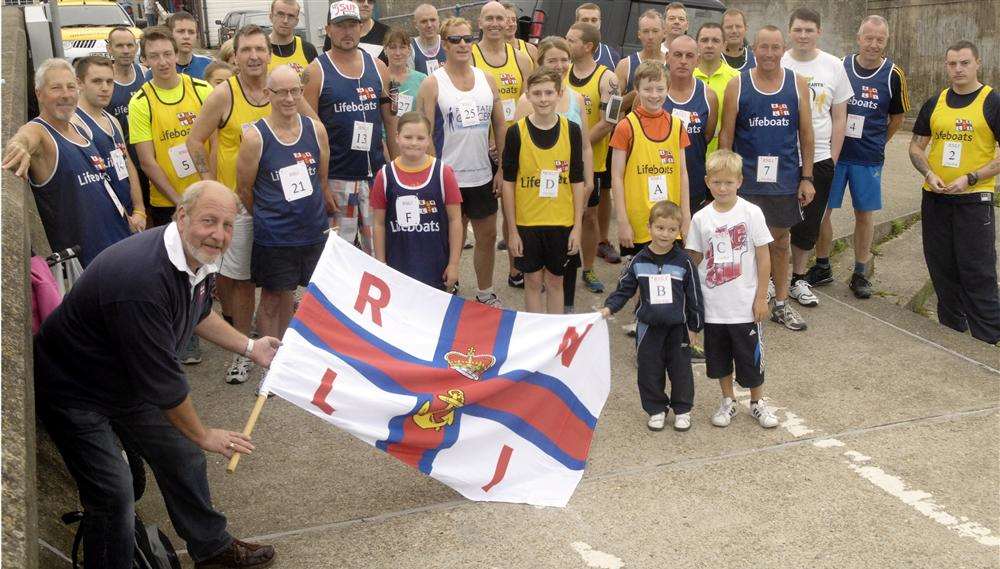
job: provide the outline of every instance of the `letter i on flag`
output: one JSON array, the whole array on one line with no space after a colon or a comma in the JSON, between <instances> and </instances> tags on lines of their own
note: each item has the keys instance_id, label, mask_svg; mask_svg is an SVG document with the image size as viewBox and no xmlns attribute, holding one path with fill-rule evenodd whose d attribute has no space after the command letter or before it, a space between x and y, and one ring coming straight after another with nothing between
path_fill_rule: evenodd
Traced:
<instances>
[{"instance_id":1,"label":"letter i on flag","mask_svg":"<svg viewBox=\"0 0 1000 569\"><path fill-rule=\"evenodd\" d=\"M610 390L609 338L606 324L599 314L547 315L500 310L428 287L369 257L337 236L330 236L307 291L274 359L262 390L279 396L444 483L471 500L517 502L546 506L565 506L582 477L596 424Z\"/></svg>"}]
</instances>

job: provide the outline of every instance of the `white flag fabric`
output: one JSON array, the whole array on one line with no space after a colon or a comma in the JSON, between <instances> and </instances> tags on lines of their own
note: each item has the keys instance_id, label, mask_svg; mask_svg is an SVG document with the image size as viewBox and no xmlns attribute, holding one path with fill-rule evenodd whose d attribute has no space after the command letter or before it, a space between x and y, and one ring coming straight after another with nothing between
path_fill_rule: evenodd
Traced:
<instances>
[{"instance_id":1,"label":"white flag fabric","mask_svg":"<svg viewBox=\"0 0 1000 569\"><path fill-rule=\"evenodd\" d=\"M596 423L610 390L609 338L606 324L599 314L547 315L497 309L428 287L362 253L336 235L331 235L305 294L262 387L444 483L471 500L517 502L546 506L565 506L582 477Z\"/></svg>"}]
</instances>

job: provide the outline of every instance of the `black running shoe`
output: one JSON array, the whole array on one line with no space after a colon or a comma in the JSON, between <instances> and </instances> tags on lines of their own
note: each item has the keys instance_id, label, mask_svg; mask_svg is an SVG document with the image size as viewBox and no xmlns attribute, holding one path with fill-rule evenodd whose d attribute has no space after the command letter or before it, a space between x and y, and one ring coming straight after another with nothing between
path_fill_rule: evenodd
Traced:
<instances>
[{"instance_id":1,"label":"black running shoe","mask_svg":"<svg viewBox=\"0 0 1000 569\"><path fill-rule=\"evenodd\" d=\"M828 265L825 267L818 265L814 265L809 268L806 274L806 280L810 286L814 287L828 284L834 281L832 270L832 266Z\"/></svg>"},{"instance_id":2,"label":"black running shoe","mask_svg":"<svg viewBox=\"0 0 1000 569\"><path fill-rule=\"evenodd\" d=\"M865 276L858 273L854 273L851 278L849 286L853 292L855 297L859 299L866 299L870 298L873 292L873 287L870 281Z\"/></svg>"},{"instance_id":3,"label":"black running shoe","mask_svg":"<svg viewBox=\"0 0 1000 569\"><path fill-rule=\"evenodd\" d=\"M524 273L519 273L516 275L508 275L507 283L509 287L523 289L525 285L524 280Z\"/></svg>"}]
</instances>

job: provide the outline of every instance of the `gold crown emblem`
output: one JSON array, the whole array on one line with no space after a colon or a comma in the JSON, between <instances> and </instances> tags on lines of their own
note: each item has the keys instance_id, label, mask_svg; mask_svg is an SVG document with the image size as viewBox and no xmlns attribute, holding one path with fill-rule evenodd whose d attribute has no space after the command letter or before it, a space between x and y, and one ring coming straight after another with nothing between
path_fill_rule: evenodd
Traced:
<instances>
[{"instance_id":1,"label":"gold crown emblem","mask_svg":"<svg viewBox=\"0 0 1000 569\"><path fill-rule=\"evenodd\" d=\"M495 364L496 360L494 356L487 354L476 355L474 347L469 347L466 353L451 351L445 354L444 358L450 367L460 374L474 381L478 381L483 373Z\"/></svg>"}]
</instances>

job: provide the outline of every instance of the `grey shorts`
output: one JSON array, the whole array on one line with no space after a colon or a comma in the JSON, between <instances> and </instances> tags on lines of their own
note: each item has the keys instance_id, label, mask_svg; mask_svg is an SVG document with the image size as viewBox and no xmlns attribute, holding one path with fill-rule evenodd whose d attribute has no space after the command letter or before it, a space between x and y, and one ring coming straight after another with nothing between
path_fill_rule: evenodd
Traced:
<instances>
[{"instance_id":1,"label":"grey shorts","mask_svg":"<svg viewBox=\"0 0 1000 569\"><path fill-rule=\"evenodd\" d=\"M795 226L803 220L803 212L798 200L797 194L779 195L762 195L740 194L741 197L761 208L765 218L766 223L769 228L782 228L787 229Z\"/></svg>"}]
</instances>

